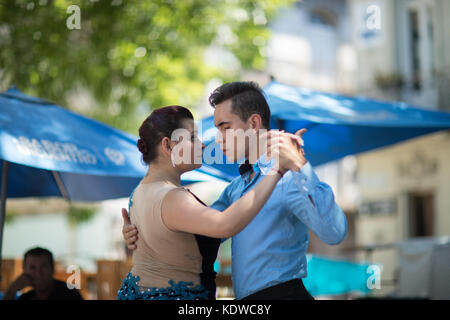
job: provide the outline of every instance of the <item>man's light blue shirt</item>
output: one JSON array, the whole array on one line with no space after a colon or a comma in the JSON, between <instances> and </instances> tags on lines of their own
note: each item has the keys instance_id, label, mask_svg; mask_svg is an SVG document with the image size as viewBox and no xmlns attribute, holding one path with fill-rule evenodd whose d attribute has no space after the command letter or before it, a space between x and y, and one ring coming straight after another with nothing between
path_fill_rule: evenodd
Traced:
<instances>
[{"instance_id":1,"label":"man's light blue shirt","mask_svg":"<svg viewBox=\"0 0 450 320\"><path fill-rule=\"evenodd\" d=\"M328 244L338 244L345 238L347 231L347 223L345 215L335 202L333 192L329 185L319 180L309 162L298 172L288 171L278 183L268 200L262 209L249 225L232 238L232 279L236 298L241 299L258 291L293 279L306 277L306 254L309 238L308 228L312 230L321 240ZM250 182L250 172L236 178L228 185L219 198L211 207L218 210L223 211L255 186L270 170L273 162L266 162L264 155L253 166L255 174Z\"/></svg>"}]
</instances>

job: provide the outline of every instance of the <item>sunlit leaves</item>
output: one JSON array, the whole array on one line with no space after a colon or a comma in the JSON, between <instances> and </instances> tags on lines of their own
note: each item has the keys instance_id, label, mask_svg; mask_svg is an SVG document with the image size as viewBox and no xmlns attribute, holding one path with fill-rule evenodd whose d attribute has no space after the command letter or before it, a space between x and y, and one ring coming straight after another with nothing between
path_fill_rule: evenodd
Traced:
<instances>
[{"instance_id":1,"label":"sunlit leaves","mask_svg":"<svg viewBox=\"0 0 450 320\"><path fill-rule=\"evenodd\" d=\"M73 0L3 0L0 5L0 86L3 91L13 83L21 90L78 111L115 126L135 133L144 112L163 105L180 104L194 108L203 94L205 85L212 77L227 80L239 78L239 71L225 66L207 64L204 60L205 50L212 45L222 47L232 53L238 60L240 69L262 69L264 65L263 48L269 35L268 24L280 6L294 2L290 0L154 0L150 1L134 0ZM80 6L81 30L69 30L66 26L67 8L72 5ZM87 107L79 108L75 97L87 89L90 99Z\"/></svg>"}]
</instances>

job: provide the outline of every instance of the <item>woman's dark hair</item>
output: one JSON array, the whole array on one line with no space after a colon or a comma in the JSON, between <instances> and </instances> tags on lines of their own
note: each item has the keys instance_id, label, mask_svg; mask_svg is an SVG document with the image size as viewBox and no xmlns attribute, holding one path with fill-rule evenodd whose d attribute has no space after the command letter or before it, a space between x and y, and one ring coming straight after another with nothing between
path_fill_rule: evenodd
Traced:
<instances>
[{"instance_id":1,"label":"woman's dark hair","mask_svg":"<svg viewBox=\"0 0 450 320\"><path fill-rule=\"evenodd\" d=\"M193 120L193 115L187 108L176 105L159 108L155 110L144 120L139 129L139 134L140 138L137 142L137 146L143 157L143 161L148 164L154 160L157 156L157 147L161 140L165 137L171 138L173 131L182 127L182 121L188 119Z\"/></svg>"},{"instance_id":2,"label":"woman's dark hair","mask_svg":"<svg viewBox=\"0 0 450 320\"><path fill-rule=\"evenodd\" d=\"M232 100L232 111L239 116L241 120L245 122L253 114L259 114L262 120L262 124L266 129L270 129L270 115L271 117L270 109L261 89L255 82L232 82L230 83L226 83L215 89L209 98L209 104L213 107L231 98Z\"/></svg>"}]
</instances>

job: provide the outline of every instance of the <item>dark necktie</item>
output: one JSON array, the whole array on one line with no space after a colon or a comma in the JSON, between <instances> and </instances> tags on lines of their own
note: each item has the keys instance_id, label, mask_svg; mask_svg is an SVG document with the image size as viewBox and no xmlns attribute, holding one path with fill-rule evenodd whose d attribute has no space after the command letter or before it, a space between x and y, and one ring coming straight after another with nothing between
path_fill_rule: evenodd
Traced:
<instances>
[{"instance_id":1,"label":"dark necktie","mask_svg":"<svg viewBox=\"0 0 450 320\"><path fill-rule=\"evenodd\" d=\"M244 175L246 172L250 172L250 175L253 171L253 165L248 162L250 161L246 160L245 161L245 162L239 166L239 171L240 175Z\"/></svg>"}]
</instances>

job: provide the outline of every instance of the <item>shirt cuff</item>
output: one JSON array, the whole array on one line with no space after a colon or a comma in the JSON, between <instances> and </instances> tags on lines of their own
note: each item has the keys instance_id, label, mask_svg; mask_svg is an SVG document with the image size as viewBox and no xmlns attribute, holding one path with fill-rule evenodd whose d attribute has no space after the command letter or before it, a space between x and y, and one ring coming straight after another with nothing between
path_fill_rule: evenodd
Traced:
<instances>
[{"instance_id":1,"label":"shirt cuff","mask_svg":"<svg viewBox=\"0 0 450 320\"><path fill-rule=\"evenodd\" d=\"M309 162L308 162L301 168L300 172L293 172L293 176L296 181L298 186L301 190L302 191L308 194L312 193L311 192L320 182L319 178L318 178Z\"/></svg>"}]
</instances>

